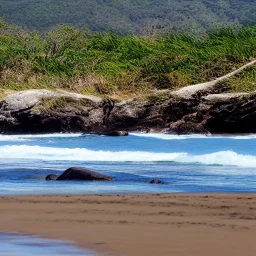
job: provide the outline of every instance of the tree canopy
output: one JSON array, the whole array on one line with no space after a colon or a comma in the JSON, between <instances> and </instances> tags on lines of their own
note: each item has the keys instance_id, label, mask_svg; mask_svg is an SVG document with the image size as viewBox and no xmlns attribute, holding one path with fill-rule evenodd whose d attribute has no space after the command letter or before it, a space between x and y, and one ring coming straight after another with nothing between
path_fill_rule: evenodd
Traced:
<instances>
[{"instance_id":1,"label":"tree canopy","mask_svg":"<svg viewBox=\"0 0 256 256\"><path fill-rule=\"evenodd\" d=\"M154 34L156 30L162 29L196 33L204 31L221 26L229 25L250 25L256 23L256 7L255 0L156 0L53 0L0 0L0 16L10 23L14 23L21 26L26 29L31 30L47 31L58 24L68 24L79 28L86 27L93 31L109 31L121 34Z\"/></svg>"}]
</instances>

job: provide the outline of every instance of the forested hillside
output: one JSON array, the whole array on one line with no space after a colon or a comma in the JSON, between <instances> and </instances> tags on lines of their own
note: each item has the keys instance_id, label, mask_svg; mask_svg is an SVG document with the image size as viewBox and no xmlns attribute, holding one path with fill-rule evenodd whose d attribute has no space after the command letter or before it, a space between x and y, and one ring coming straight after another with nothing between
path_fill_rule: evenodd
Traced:
<instances>
[{"instance_id":1,"label":"forested hillside","mask_svg":"<svg viewBox=\"0 0 256 256\"><path fill-rule=\"evenodd\" d=\"M6 21L20 25L27 29L33 29L45 31L60 23L66 23L80 28L86 27L93 31L106 30L121 33L151 34L160 29L171 29L189 32L198 32L207 30L217 26L234 25L248 25L256 23L256 5L255 0L156 0L60 0L0 0L0 17L4 18Z\"/></svg>"}]
</instances>

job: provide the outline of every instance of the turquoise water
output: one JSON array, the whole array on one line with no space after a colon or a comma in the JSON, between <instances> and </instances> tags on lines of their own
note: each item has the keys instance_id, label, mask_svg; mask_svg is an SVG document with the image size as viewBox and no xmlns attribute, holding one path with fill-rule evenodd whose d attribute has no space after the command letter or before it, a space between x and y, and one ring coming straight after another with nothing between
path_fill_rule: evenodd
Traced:
<instances>
[{"instance_id":1,"label":"turquoise water","mask_svg":"<svg viewBox=\"0 0 256 256\"><path fill-rule=\"evenodd\" d=\"M76 134L50 134L48 135L24 135L20 136L0 135L0 180L1 186L0 195L31 194L44 194L117 193L154 193L177 192L256 192L256 135L223 137L219 136L190 135L185 136L154 134L132 134L126 137L112 137ZM45 176L51 173L60 174L66 169L73 166L81 166L114 177L114 181L108 182L48 182L44 180ZM166 184L154 185L147 183L156 178L161 180Z\"/></svg>"},{"instance_id":2,"label":"turquoise water","mask_svg":"<svg viewBox=\"0 0 256 256\"><path fill-rule=\"evenodd\" d=\"M0 256L50 256L48 255L55 256L96 256L96 253L88 250L81 249L76 247L70 243L65 243L61 241L48 239L44 239L39 237L33 236L29 236L18 234L4 233L0 233Z\"/></svg>"}]
</instances>

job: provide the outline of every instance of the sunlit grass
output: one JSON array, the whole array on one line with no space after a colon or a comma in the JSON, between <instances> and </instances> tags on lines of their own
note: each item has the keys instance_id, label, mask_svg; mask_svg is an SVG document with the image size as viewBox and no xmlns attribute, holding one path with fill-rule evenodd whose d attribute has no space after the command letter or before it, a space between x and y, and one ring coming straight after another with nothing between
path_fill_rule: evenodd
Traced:
<instances>
[{"instance_id":1,"label":"sunlit grass","mask_svg":"<svg viewBox=\"0 0 256 256\"><path fill-rule=\"evenodd\" d=\"M123 36L106 33L90 33L67 26L58 26L43 37L36 32L27 33L20 29L0 21L0 84L1 88L16 90L35 88L59 88L84 93L99 95L114 95L119 98L128 95L140 95L146 94L155 89L173 89L214 79L232 71L256 56L256 26L239 29L224 28L212 31L199 37L194 37L190 35L175 33L170 33L160 37L152 39L144 36ZM225 82L232 84L232 91L252 91L255 85L255 67L236 76Z\"/></svg>"}]
</instances>

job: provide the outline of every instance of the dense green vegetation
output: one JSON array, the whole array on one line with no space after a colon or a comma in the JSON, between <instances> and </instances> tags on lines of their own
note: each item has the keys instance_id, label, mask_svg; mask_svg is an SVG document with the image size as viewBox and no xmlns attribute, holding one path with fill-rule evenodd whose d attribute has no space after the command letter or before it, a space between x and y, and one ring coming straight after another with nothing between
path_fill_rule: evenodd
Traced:
<instances>
[{"instance_id":1,"label":"dense green vegetation","mask_svg":"<svg viewBox=\"0 0 256 256\"><path fill-rule=\"evenodd\" d=\"M146 36L124 36L108 33L91 33L86 30L80 30L67 26L59 26L48 32L44 37L37 32L26 32L15 26L0 21L0 88L5 89L48 88L58 88L71 90L83 93L106 94L118 97L128 97L149 92L153 89L175 88L210 80L225 74L247 62L256 55L256 26L238 29L225 28L212 31L200 38L185 34L177 33L171 33L154 38ZM233 90L251 90L255 88L256 74L256 69L252 67L247 71L225 82L233 85Z\"/></svg>"},{"instance_id":2,"label":"dense green vegetation","mask_svg":"<svg viewBox=\"0 0 256 256\"><path fill-rule=\"evenodd\" d=\"M255 0L153 0L72 0L4 0L0 0L0 17L4 18L8 22L17 24L27 29L35 29L41 31L47 31L58 24L63 23L72 25L79 28L86 27L93 31L100 31L104 30L121 33L142 34L154 34L159 30L163 29L167 30L171 29L175 30L195 33L213 28L217 26L232 25L250 25L256 23L256 7Z\"/></svg>"}]
</instances>

